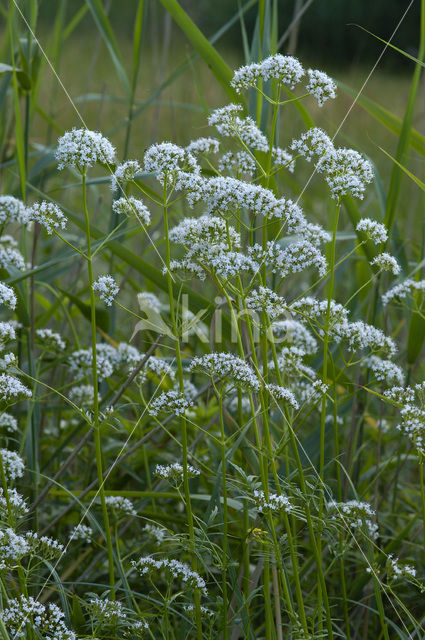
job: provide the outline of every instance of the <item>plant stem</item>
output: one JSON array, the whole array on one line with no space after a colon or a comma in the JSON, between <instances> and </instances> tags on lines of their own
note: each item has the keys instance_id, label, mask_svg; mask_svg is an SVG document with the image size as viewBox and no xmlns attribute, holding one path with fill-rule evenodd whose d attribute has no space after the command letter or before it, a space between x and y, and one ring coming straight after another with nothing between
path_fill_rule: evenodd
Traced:
<instances>
[{"instance_id":1,"label":"plant stem","mask_svg":"<svg viewBox=\"0 0 425 640\"><path fill-rule=\"evenodd\" d=\"M97 357L96 344L97 340L96 329L96 319L95 296L93 288L93 270L91 244L90 225L87 201L86 176L85 172L82 175L83 203L86 226L87 258L90 299L91 319L91 338L92 360L92 376L94 392L93 413L93 422L95 445L95 452L98 483L98 488L101 500L101 505L105 531L105 536L107 548L109 576L111 591L111 599L115 601L115 581L112 539L105 495L103 475L101 438L99 420L98 376L97 371Z\"/></svg>"}]
</instances>

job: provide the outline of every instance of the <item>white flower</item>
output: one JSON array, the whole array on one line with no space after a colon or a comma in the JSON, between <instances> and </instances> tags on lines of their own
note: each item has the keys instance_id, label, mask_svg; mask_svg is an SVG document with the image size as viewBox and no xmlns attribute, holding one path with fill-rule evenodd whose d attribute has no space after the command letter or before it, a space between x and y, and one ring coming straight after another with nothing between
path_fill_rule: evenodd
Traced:
<instances>
[{"instance_id":1,"label":"white flower","mask_svg":"<svg viewBox=\"0 0 425 640\"><path fill-rule=\"evenodd\" d=\"M301 240L290 244L283 249L274 241L268 242L266 250L258 244L248 248L248 252L250 256L260 263L266 263L274 273L279 272L282 278L290 274L300 272L309 267L315 267L318 271L320 276L325 276L327 269L327 260L317 247L310 242Z\"/></svg>"},{"instance_id":2,"label":"white flower","mask_svg":"<svg viewBox=\"0 0 425 640\"><path fill-rule=\"evenodd\" d=\"M398 275L401 270L400 266L395 258L388 253L384 252L379 254L372 260L371 264L376 266L380 268L378 269L391 271L394 275Z\"/></svg>"},{"instance_id":3,"label":"white flower","mask_svg":"<svg viewBox=\"0 0 425 640\"><path fill-rule=\"evenodd\" d=\"M405 564L401 564L398 557L394 558L392 554L388 554L388 572L391 577L398 579L403 577L410 578L416 578L416 572L415 568L410 565Z\"/></svg>"},{"instance_id":4,"label":"white flower","mask_svg":"<svg viewBox=\"0 0 425 640\"><path fill-rule=\"evenodd\" d=\"M70 389L69 396L70 400L79 407L86 408L92 406L94 401L94 390L93 386L89 385L79 385Z\"/></svg>"},{"instance_id":5,"label":"white flower","mask_svg":"<svg viewBox=\"0 0 425 640\"><path fill-rule=\"evenodd\" d=\"M269 147L266 136L260 131L252 118L248 117L242 119L238 114L242 109L241 105L230 104L213 111L208 119L208 124L216 127L219 133L223 136L240 138L245 145L254 149L262 151L267 151Z\"/></svg>"},{"instance_id":6,"label":"white flower","mask_svg":"<svg viewBox=\"0 0 425 640\"><path fill-rule=\"evenodd\" d=\"M384 225L380 223L369 218L363 218L357 223L356 230L361 232L365 234L367 238L376 244L385 243L388 238L388 234L386 229Z\"/></svg>"},{"instance_id":7,"label":"white flower","mask_svg":"<svg viewBox=\"0 0 425 640\"><path fill-rule=\"evenodd\" d=\"M175 481L182 480L184 472L183 466L180 462L176 462L168 465L156 465L154 471L154 475L162 479L171 479ZM200 471L189 464L187 466L187 473L188 477L196 477L200 476Z\"/></svg>"},{"instance_id":8,"label":"white flower","mask_svg":"<svg viewBox=\"0 0 425 640\"><path fill-rule=\"evenodd\" d=\"M230 353L221 352L207 354L203 356L198 356L193 358L189 367L189 371L200 370L212 377L223 378L229 378L241 387L255 391L259 390L259 382L253 370L240 358Z\"/></svg>"},{"instance_id":9,"label":"white flower","mask_svg":"<svg viewBox=\"0 0 425 640\"><path fill-rule=\"evenodd\" d=\"M366 185L373 180L373 171L371 163L365 159L356 151L352 149L338 148L340 149L330 149L321 157L316 165L318 171L326 174L325 178L331 190L332 196L337 199L342 196L349 195L362 199L365 191Z\"/></svg>"},{"instance_id":10,"label":"white flower","mask_svg":"<svg viewBox=\"0 0 425 640\"><path fill-rule=\"evenodd\" d=\"M107 496L105 499L106 504L112 509L119 513L123 515L136 516L138 515L132 504L130 500L124 497L120 496Z\"/></svg>"},{"instance_id":11,"label":"white flower","mask_svg":"<svg viewBox=\"0 0 425 640\"><path fill-rule=\"evenodd\" d=\"M254 175L256 169L256 165L255 161L250 154L244 151L240 151L235 154L231 152L223 154L219 160L218 167L220 172L235 170L234 171L238 174L244 173L248 175Z\"/></svg>"},{"instance_id":12,"label":"white flower","mask_svg":"<svg viewBox=\"0 0 425 640\"><path fill-rule=\"evenodd\" d=\"M53 331L47 328L45 329L37 329L35 332L36 337L42 344L44 348L48 348L57 351L64 351L66 347L66 344L61 337L59 333Z\"/></svg>"},{"instance_id":13,"label":"white flower","mask_svg":"<svg viewBox=\"0 0 425 640\"><path fill-rule=\"evenodd\" d=\"M56 540L47 536L40 536L35 532L31 531L26 533L25 537L30 547L30 552L46 559L51 559L59 557L64 552L64 546Z\"/></svg>"},{"instance_id":14,"label":"white flower","mask_svg":"<svg viewBox=\"0 0 425 640\"><path fill-rule=\"evenodd\" d=\"M217 139L210 137L202 137L192 141L186 148L188 152L195 156L202 155L206 155L219 152L219 142Z\"/></svg>"},{"instance_id":15,"label":"white flower","mask_svg":"<svg viewBox=\"0 0 425 640\"><path fill-rule=\"evenodd\" d=\"M27 504L25 498L14 489L10 488L7 489L8 499L6 501L6 497L2 488L0 488L0 513L6 520L9 516L9 506L14 518L20 518L24 516L28 513L28 509Z\"/></svg>"},{"instance_id":16,"label":"white flower","mask_svg":"<svg viewBox=\"0 0 425 640\"><path fill-rule=\"evenodd\" d=\"M407 297L407 295L416 291L423 293L425 292L425 280L413 281L415 280L407 279L400 283L401 284L396 285L385 293L382 298L383 304L385 307L390 301L395 300L400 301Z\"/></svg>"},{"instance_id":17,"label":"white flower","mask_svg":"<svg viewBox=\"0 0 425 640\"><path fill-rule=\"evenodd\" d=\"M122 197L112 203L112 208L114 212L120 215L125 215L129 216L134 215L145 225L149 225L151 220L150 213L146 206L144 204L142 200L131 197Z\"/></svg>"},{"instance_id":18,"label":"white flower","mask_svg":"<svg viewBox=\"0 0 425 640\"><path fill-rule=\"evenodd\" d=\"M26 267L26 263L20 251L10 246L4 246L0 243L0 268L3 268L7 270L10 265L15 267L22 272Z\"/></svg>"},{"instance_id":19,"label":"white flower","mask_svg":"<svg viewBox=\"0 0 425 640\"><path fill-rule=\"evenodd\" d=\"M334 99L336 96L336 84L326 73L316 70L308 69L307 73L309 77L309 81L306 87L307 92L314 96L318 101L319 107L323 106L324 102L329 98Z\"/></svg>"},{"instance_id":20,"label":"white flower","mask_svg":"<svg viewBox=\"0 0 425 640\"><path fill-rule=\"evenodd\" d=\"M93 284L93 290L98 292L100 299L104 301L108 307L112 304L119 291L119 287L113 277L109 275L105 275L103 276L99 276L97 280Z\"/></svg>"},{"instance_id":21,"label":"white flower","mask_svg":"<svg viewBox=\"0 0 425 640\"><path fill-rule=\"evenodd\" d=\"M273 147L272 152L272 157L273 163L277 166L275 167L281 166L285 166L293 174L295 167L295 160L293 159L293 155L286 150L279 147Z\"/></svg>"},{"instance_id":22,"label":"white flower","mask_svg":"<svg viewBox=\"0 0 425 640\"><path fill-rule=\"evenodd\" d=\"M48 201L43 201L38 203L34 203L28 210L29 219L37 222L46 229L47 233L51 235L55 229L65 229L67 220L65 216L57 205Z\"/></svg>"},{"instance_id":23,"label":"white flower","mask_svg":"<svg viewBox=\"0 0 425 640\"><path fill-rule=\"evenodd\" d=\"M275 401L280 400L286 402L295 409L300 408L294 394L291 390L281 386L273 384L267 384L266 388Z\"/></svg>"},{"instance_id":24,"label":"white flower","mask_svg":"<svg viewBox=\"0 0 425 640\"><path fill-rule=\"evenodd\" d=\"M307 355L311 355L317 352L318 345L316 340L308 329L300 322L290 319L289 319L272 322L272 328L273 334L281 341L287 342L294 345L302 348Z\"/></svg>"},{"instance_id":25,"label":"white flower","mask_svg":"<svg viewBox=\"0 0 425 640\"><path fill-rule=\"evenodd\" d=\"M14 480L23 476L25 468L25 464L20 456L14 452L7 449L0 449L0 453L6 478L10 481L10 480Z\"/></svg>"},{"instance_id":26,"label":"white flower","mask_svg":"<svg viewBox=\"0 0 425 640\"><path fill-rule=\"evenodd\" d=\"M2 343L7 341L10 340L14 340L16 336L14 324L11 322L5 322L1 321L0 324L0 340Z\"/></svg>"},{"instance_id":27,"label":"white flower","mask_svg":"<svg viewBox=\"0 0 425 640\"><path fill-rule=\"evenodd\" d=\"M115 149L108 139L98 132L82 129L73 128L72 130L67 132L59 139L56 154L59 169L65 168L66 166L74 168L81 172L98 163L107 165L113 163L115 159Z\"/></svg>"},{"instance_id":28,"label":"white flower","mask_svg":"<svg viewBox=\"0 0 425 640\"><path fill-rule=\"evenodd\" d=\"M0 281L0 304L4 304L8 307L13 310L16 308L17 300L16 295L13 289L7 285Z\"/></svg>"},{"instance_id":29,"label":"white flower","mask_svg":"<svg viewBox=\"0 0 425 640\"><path fill-rule=\"evenodd\" d=\"M333 515L333 519L340 518L344 524L347 523L353 530L362 530L365 526L368 536L374 541L378 536L378 527L372 520L375 514L375 513L368 503L363 502L356 500L351 500L347 502L340 502L330 501L328 504L328 508Z\"/></svg>"},{"instance_id":30,"label":"white flower","mask_svg":"<svg viewBox=\"0 0 425 640\"><path fill-rule=\"evenodd\" d=\"M5 412L0 415L0 428L4 429L7 431L12 432L12 433L17 431L18 429L18 423L15 417Z\"/></svg>"},{"instance_id":31,"label":"white flower","mask_svg":"<svg viewBox=\"0 0 425 640\"><path fill-rule=\"evenodd\" d=\"M85 542L90 543L93 535L93 531L90 526L79 523L71 532L70 537L70 541L75 540L81 540Z\"/></svg>"},{"instance_id":32,"label":"white flower","mask_svg":"<svg viewBox=\"0 0 425 640\"><path fill-rule=\"evenodd\" d=\"M334 150L333 144L329 136L320 128L312 128L301 135L300 139L294 139L290 146L291 149L297 151L300 155L304 156L306 160L310 162L315 157L319 158L326 154L332 153Z\"/></svg>"},{"instance_id":33,"label":"white flower","mask_svg":"<svg viewBox=\"0 0 425 640\"><path fill-rule=\"evenodd\" d=\"M257 506L260 511L265 512L269 511L274 512L284 510L289 513L293 508L289 500L286 496L273 493L269 493L267 498L264 492L259 490L254 490L254 500Z\"/></svg>"},{"instance_id":34,"label":"white flower","mask_svg":"<svg viewBox=\"0 0 425 640\"><path fill-rule=\"evenodd\" d=\"M253 63L241 67L234 72L234 75L231 81L231 85L235 88L238 93L250 87L255 87L258 79L262 76L262 71L261 64L257 63Z\"/></svg>"},{"instance_id":35,"label":"white flower","mask_svg":"<svg viewBox=\"0 0 425 640\"><path fill-rule=\"evenodd\" d=\"M194 571L186 564L174 559L163 559L157 560L152 556L145 556L136 561L132 561L132 565L142 577L146 576L151 577L159 572L164 572L168 580L180 580L185 587L198 589L206 595L207 593L205 581L198 573Z\"/></svg>"},{"instance_id":36,"label":"white flower","mask_svg":"<svg viewBox=\"0 0 425 640\"><path fill-rule=\"evenodd\" d=\"M167 531L164 527L158 526L149 523L145 525L143 531L148 535L154 539L156 546L160 546L164 540L167 533Z\"/></svg>"},{"instance_id":37,"label":"white flower","mask_svg":"<svg viewBox=\"0 0 425 640\"><path fill-rule=\"evenodd\" d=\"M155 173L158 180L161 184L166 183L167 186L172 186L177 179L179 171L199 173L199 168L196 159L188 150L169 142L163 142L163 143L151 145L147 150L144 157L145 172Z\"/></svg>"},{"instance_id":38,"label":"white flower","mask_svg":"<svg viewBox=\"0 0 425 640\"><path fill-rule=\"evenodd\" d=\"M114 172L111 177L111 185L112 191L119 190L117 189L122 188L123 183L132 181L137 173L141 172L141 167L138 161L134 160L129 160L117 166Z\"/></svg>"},{"instance_id":39,"label":"white flower","mask_svg":"<svg viewBox=\"0 0 425 640\"><path fill-rule=\"evenodd\" d=\"M9 527L4 530L0 530L0 570L13 567L24 555L29 553L30 548L25 538L15 533L15 531Z\"/></svg>"},{"instance_id":40,"label":"white flower","mask_svg":"<svg viewBox=\"0 0 425 640\"><path fill-rule=\"evenodd\" d=\"M104 622L115 623L119 621L124 621L127 619L127 615L124 610L122 603L118 601L113 601L106 599L103 600L99 598L91 598L87 607L91 615L96 619Z\"/></svg>"},{"instance_id":41,"label":"white flower","mask_svg":"<svg viewBox=\"0 0 425 640\"><path fill-rule=\"evenodd\" d=\"M0 376L0 399L3 403L10 404L24 398L29 398L32 396L32 392L15 377L5 373L1 373Z\"/></svg>"},{"instance_id":42,"label":"white flower","mask_svg":"<svg viewBox=\"0 0 425 640\"><path fill-rule=\"evenodd\" d=\"M28 210L22 201L12 196L5 195L0 197L0 224L4 225L10 222L14 222L22 224L26 224L28 221Z\"/></svg>"},{"instance_id":43,"label":"white flower","mask_svg":"<svg viewBox=\"0 0 425 640\"><path fill-rule=\"evenodd\" d=\"M64 620L65 616L58 606L52 603L48 605L44 605L37 601L32 596L26 597L21 595L16 598L9 600L6 606L0 614L2 620L6 627L10 637L14 640L25 640L27 637L26 628L27 624L31 629L31 633L36 637L43 638L43 640L76 640L76 635L66 627Z\"/></svg>"},{"instance_id":44,"label":"white flower","mask_svg":"<svg viewBox=\"0 0 425 640\"><path fill-rule=\"evenodd\" d=\"M276 294L274 291L266 287L260 286L257 290L253 289L246 299L246 305L248 309L258 311L263 311L272 319L277 317L286 311L286 303L285 299Z\"/></svg>"},{"instance_id":45,"label":"white flower","mask_svg":"<svg viewBox=\"0 0 425 640\"><path fill-rule=\"evenodd\" d=\"M163 411L172 413L178 416L183 415L193 404L193 402L189 401L185 395L179 391L175 390L171 390L163 393L156 397L149 403L148 410L149 415L156 416Z\"/></svg>"},{"instance_id":46,"label":"white flower","mask_svg":"<svg viewBox=\"0 0 425 640\"><path fill-rule=\"evenodd\" d=\"M367 366L372 370L377 380L384 382L393 382L402 385L404 381L404 375L402 369L390 360L384 360L372 354L366 361Z\"/></svg>"},{"instance_id":47,"label":"white flower","mask_svg":"<svg viewBox=\"0 0 425 640\"><path fill-rule=\"evenodd\" d=\"M278 80L280 83L285 84L292 88L301 80L305 73L303 68L298 59L292 56L284 56L280 54L277 54L264 59L261 64L261 74L264 80L274 79Z\"/></svg>"}]
</instances>

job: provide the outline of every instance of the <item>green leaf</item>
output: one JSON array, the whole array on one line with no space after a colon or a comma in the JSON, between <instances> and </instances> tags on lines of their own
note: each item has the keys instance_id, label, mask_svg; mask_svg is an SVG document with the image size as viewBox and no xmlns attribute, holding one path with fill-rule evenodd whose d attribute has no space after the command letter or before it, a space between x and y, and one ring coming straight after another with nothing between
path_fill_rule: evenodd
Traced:
<instances>
[{"instance_id":1,"label":"green leaf","mask_svg":"<svg viewBox=\"0 0 425 640\"><path fill-rule=\"evenodd\" d=\"M59 291L71 301L80 311L85 318L90 322L91 320L91 308L89 304L83 302L76 296L58 287ZM108 333L109 329L110 320L108 311L102 308L96 307L96 324L100 329L106 333Z\"/></svg>"},{"instance_id":2,"label":"green leaf","mask_svg":"<svg viewBox=\"0 0 425 640\"><path fill-rule=\"evenodd\" d=\"M126 72L115 38L113 30L100 0L85 0L90 10L94 20L107 47L119 78L128 96L130 96L131 92Z\"/></svg>"},{"instance_id":3,"label":"green leaf","mask_svg":"<svg viewBox=\"0 0 425 640\"><path fill-rule=\"evenodd\" d=\"M404 172L414 181L421 190L425 191L425 183L423 182L418 178L404 166L386 151L380 147L378 148L386 155Z\"/></svg>"},{"instance_id":4,"label":"green leaf","mask_svg":"<svg viewBox=\"0 0 425 640\"><path fill-rule=\"evenodd\" d=\"M185 34L196 50L208 65L232 101L241 102L241 98L229 84L233 76L233 72L218 52L202 33L183 9L177 0L160 0L165 9L167 10Z\"/></svg>"}]
</instances>

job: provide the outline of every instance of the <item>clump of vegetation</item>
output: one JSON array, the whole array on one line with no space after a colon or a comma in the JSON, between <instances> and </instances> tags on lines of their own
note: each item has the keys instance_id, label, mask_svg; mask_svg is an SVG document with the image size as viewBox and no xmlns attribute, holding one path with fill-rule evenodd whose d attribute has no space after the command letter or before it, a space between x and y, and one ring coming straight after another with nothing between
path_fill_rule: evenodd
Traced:
<instances>
[{"instance_id":1,"label":"clump of vegetation","mask_svg":"<svg viewBox=\"0 0 425 640\"><path fill-rule=\"evenodd\" d=\"M0 196L1 338L0 405L0 634L3 639L150 638L292 638L407 638L421 633L425 537L424 457L425 387L417 360L425 337L421 265L411 264L391 240L401 171L405 170L399 154L386 203L387 216L378 215L372 189L382 184L371 160L357 150L337 145L336 137L315 125L308 111L312 104L324 109L337 97L337 84L323 71L305 68L297 57L275 53L236 69L227 85L235 101L209 111L202 137L189 134L185 145L159 141L131 160L102 133L78 126L62 133L48 152L48 169L42 167L37 185L31 182L28 134L21 139L18 69L8 68L17 137L14 166L20 170L16 188ZM405 154L413 132L410 121L419 75L415 72L409 106L399 140L399 152ZM305 125L295 132L285 126L296 109Z\"/></svg>"}]
</instances>

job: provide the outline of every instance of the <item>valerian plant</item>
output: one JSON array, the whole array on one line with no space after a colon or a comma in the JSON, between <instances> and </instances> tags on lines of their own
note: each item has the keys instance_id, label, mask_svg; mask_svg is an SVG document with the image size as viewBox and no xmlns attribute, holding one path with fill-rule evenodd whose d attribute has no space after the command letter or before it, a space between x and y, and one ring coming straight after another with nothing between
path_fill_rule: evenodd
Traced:
<instances>
[{"instance_id":1,"label":"valerian plant","mask_svg":"<svg viewBox=\"0 0 425 640\"><path fill-rule=\"evenodd\" d=\"M336 96L336 84L323 71L306 70L295 57L275 55L236 70L231 84L237 92L256 91L270 108L267 132L236 103L217 108L207 120L218 136L197 138L184 147L166 141L149 147L142 158L118 164L116 149L101 133L76 128L59 138L55 155L63 178L80 184L83 237L72 226L78 216L68 207L47 197L27 205L10 195L0 197L0 262L7 281L0 283L0 300L9 318L0 322L2 349L0 383L2 446L0 453L0 533L1 633L3 638L233 638L299 639L357 637L363 617L372 617L377 638L407 637L421 626L422 615L412 604L422 591L422 569L404 538L412 523L392 520L399 487L380 499L376 489L390 477L376 460L376 473L362 472L360 434L372 423L381 450L386 447L389 461L400 448L414 474L419 464L423 517L425 523L423 475L425 403L424 382L409 386L397 361L397 342L381 328L379 312L352 305L362 290L347 295L336 279L367 245L377 247L370 259L372 283L388 286L382 304L421 304L425 282L405 279L390 288L390 279L401 272L396 259L384 250L389 235L383 223L368 216L358 221L355 247L343 254L338 245L346 198L363 199L374 177L371 163L356 150L338 147L324 130L313 127L282 144L281 114L289 104L315 99L320 107ZM37 233L47 233L78 262L78 297L60 273L47 290L57 301L52 314L43 313L45 292L35 279L32 301L44 326L10 318L23 304L22 279L38 271L20 249ZM126 243L131 231L153 245L160 267L157 290L146 290L109 257L110 241ZM292 183L304 163L327 188L325 228L316 223L280 186ZM97 164L111 181L115 227L99 234L90 197L91 176ZM122 317L118 343L103 323L103 304ZM189 310L193 291L207 306L200 315ZM397 410L404 441L389 438ZM90 322L76 328L73 306ZM8 229L22 229L23 242L19 244ZM143 330L131 340L135 323ZM143 350L134 345L143 338Z\"/></svg>"}]
</instances>

